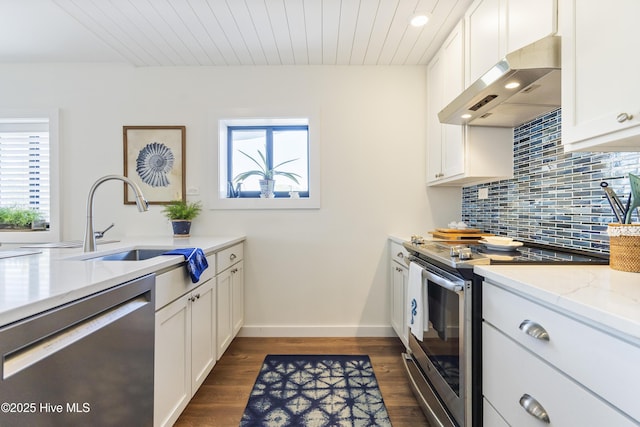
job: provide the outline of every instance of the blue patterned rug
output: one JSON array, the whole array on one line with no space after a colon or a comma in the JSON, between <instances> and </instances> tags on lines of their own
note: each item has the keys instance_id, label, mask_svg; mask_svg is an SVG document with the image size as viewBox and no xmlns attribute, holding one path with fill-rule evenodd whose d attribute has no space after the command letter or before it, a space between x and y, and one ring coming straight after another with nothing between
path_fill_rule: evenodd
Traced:
<instances>
[{"instance_id":1,"label":"blue patterned rug","mask_svg":"<svg viewBox=\"0 0 640 427\"><path fill-rule=\"evenodd\" d=\"M348 427L391 426L389 418L368 356L338 355L268 355L265 359L250 396L241 421L240 426L283 427L287 426L306 427Z\"/></svg>"}]
</instances>

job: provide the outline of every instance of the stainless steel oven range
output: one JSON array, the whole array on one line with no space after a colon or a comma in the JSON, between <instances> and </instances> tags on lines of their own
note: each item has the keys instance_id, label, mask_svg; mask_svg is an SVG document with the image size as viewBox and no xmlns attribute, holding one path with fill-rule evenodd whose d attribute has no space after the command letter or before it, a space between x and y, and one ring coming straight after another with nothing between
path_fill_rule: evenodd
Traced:
<instances>
[{"instance_id":1,"label":"stainless steel oven range","mask_svg":"<svg viewBox=\"0 0 640 427\"><path fill-rule=\"evenodd\" d=\"M481 334L482 314L482 284L483 278L473 273L473 265L506 263L511 264L608 264L607 256L541 245L527 244L511 252L489 250L477 242L429 242L419 244L406 242L405 246L410 254L408 261L410 268L409 298L410 322L409 347L402 357L413 390L431 426L454 427L473 427L482 426L482 338ZM411 293L412 280L419 281L420 292Z\"/></svg>"}]
</instances>

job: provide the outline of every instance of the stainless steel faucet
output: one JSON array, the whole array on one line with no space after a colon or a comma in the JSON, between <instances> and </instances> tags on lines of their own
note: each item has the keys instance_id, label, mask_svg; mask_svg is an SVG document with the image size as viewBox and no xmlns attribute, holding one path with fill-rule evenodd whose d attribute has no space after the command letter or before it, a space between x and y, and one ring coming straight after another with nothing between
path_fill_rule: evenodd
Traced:
<instances>
[{"instance_id":1,"label":"stainless steel faucet","mask_svg":"<svg viewBox=\"0 0 640 427\"><path fill-rule=\"evenodd\" d=\"M92 186L88 194L87 207L87 217L83 248L84 248L84 252L92 252L96 250L96 236L94 232L93 217L93 200L96 189L104 182L110 180L119 180L124 182L130 186L135 194L135 202L140 213L148 210L148 203L138 185L128 178L120 175L108 175L98 179Z\"/></svg>"}]
</instances>

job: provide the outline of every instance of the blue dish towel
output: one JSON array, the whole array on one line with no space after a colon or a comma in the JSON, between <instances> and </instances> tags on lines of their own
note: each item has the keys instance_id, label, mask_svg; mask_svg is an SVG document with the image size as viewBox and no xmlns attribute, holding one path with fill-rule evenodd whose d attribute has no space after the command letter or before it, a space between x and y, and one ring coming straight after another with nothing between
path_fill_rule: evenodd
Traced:
<instances>
[{"instance_id":1,"label":"blue dish towel","mask_svg":"<svg viewBox=\"0 0 640 427\"><path fill-rule=\"evenodd\" d=\"M174 249L163 254L166 255L183 255L186 262L186 267L193 283L197 283L198 282L203 271L209 266L205 255L202 249L198 248L181 248L179 249Z\"/></svg>"}]
</instances>

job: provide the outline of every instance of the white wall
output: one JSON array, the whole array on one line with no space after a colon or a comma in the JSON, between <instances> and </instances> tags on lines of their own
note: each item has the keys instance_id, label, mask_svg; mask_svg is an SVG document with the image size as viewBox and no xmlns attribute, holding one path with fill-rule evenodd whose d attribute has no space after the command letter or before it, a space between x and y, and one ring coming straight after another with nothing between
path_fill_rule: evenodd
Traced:
<instances>
[{"instance_id":1,"label":"white wall","mask_svg":"<svg viewBox=\"0 0 640 427\"><path fill-rule=\"evenodd\" d=\"M456 189L425 189L425 152L426 80L424 67L239 67L217 68L140 68L102 64L41 64L37 65L0 65L0 108L58 107L61 119L63 239L82 239L87 191L98 176L122 172L122 125L185 125L187 129L187 186L200 188L200 198L207 202L214 165L209 159L215 135L210 124L213 111L277 111L313 108L321 115L321 208L317 210L206 211L193 223L194 235L246 234L246 335L368 335L389 333L387 235L416 235L460 217L460 191ZM96 229L116 222L108 237L171 234L170 226L155 205L149 213L141 214L132 206L122 204L123 193L121 183L101 186L96 196Z\"/></svg>"}]
</instances>

